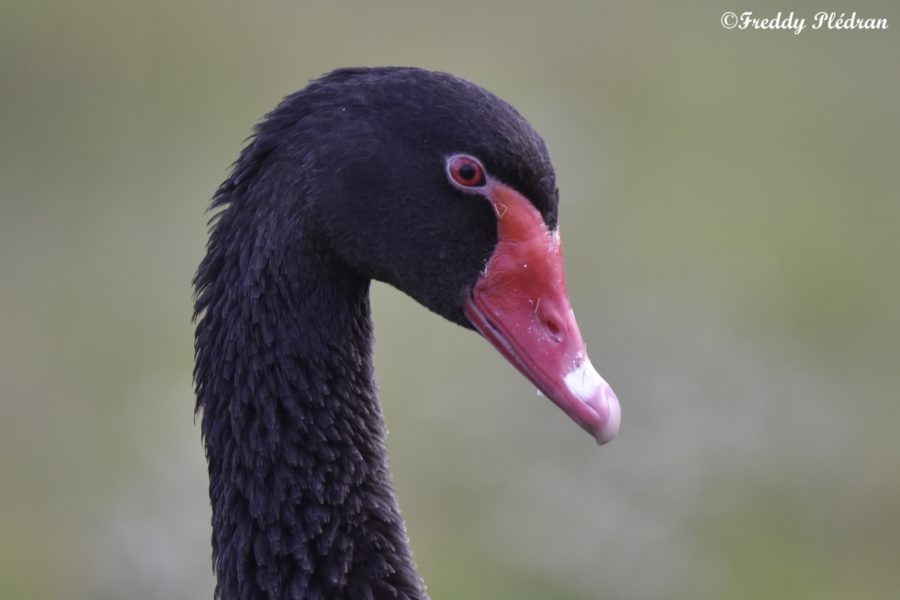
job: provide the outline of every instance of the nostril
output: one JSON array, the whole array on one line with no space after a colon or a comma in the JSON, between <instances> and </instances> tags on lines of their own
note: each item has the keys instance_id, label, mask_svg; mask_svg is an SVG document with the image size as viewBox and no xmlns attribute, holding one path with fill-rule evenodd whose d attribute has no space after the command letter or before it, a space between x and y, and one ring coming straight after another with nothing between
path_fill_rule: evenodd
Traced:
<instances>
[{"instance_id":1,"label":"nostril","mask_svg":"<svg viewBox=\"0 0 900 600\"><path fill-rule=\"evenodd\" d=\"M561 311L551 303L541 303L539 298L535 312L535 316L541 327L552 340L558 343L563 341L567 334L568 327Z\"/></svg>"},{"instance_id":2,"label":"nostril","mask_svg":"<svg viewBox=\"0 0 900 600\"><path fill-rule=\"evenodd\" d=\"M545 321L545 326L550 335L558 341L561 337L561 327L557 320L551 318Z\"/></svg>"}]
</instances>

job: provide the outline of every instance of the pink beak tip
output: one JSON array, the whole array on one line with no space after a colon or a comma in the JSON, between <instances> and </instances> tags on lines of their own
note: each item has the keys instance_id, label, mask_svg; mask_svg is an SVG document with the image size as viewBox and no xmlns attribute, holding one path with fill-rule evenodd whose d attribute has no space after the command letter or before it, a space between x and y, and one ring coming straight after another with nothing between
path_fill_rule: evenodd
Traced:
<instances>
[{"instance_id":1,"label":"pink beak tip","mask_svg":"<svg viewBox=\"0 0 900 600\"><path fill-rule=\"evenodd\" d=\"M582 361L566 375L564 380L569 392L582 403L591 409L591 415L590 422L585 425L594 436L599 446L611 441L618 433L621 422L621 406L613 389L595 369L588 358L584 357Z\"/></svg>"}]
</instances>

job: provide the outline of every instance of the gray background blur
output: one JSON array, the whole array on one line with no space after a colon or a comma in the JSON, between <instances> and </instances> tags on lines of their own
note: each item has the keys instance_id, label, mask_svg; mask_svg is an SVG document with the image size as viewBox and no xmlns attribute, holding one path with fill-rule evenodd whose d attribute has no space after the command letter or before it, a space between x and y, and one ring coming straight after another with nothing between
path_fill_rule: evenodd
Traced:
<instances>
[{"instance_id":1,"label":"gray background blur","mask_svg":"<svg viewBox=\"0 0 900 600\"><path fill-rule=\"evenodd\" d=\"M481 339L441 320L382 284L374 287L378 370L396 486L421 571L435 598L661 599L680 598L897 598L900 588L900 195L900 9L896 2L752 3L448 2L345 5L301 2L89 2L0 2L0 589L1 599L198 599L211 597L207 480L192 396L191 277L204 249L208 200L257 118L306 81L340 65L409 64L453 72L483 85L516 105L547 139L558 173L570 292L595 364L617 390L625 412L620 438L600 450ZM888 31L726 31L718 23L723 10L753 10L762 17L793 9L806 18L825 8L890 19Z\"/></svg>"}]
</instances>

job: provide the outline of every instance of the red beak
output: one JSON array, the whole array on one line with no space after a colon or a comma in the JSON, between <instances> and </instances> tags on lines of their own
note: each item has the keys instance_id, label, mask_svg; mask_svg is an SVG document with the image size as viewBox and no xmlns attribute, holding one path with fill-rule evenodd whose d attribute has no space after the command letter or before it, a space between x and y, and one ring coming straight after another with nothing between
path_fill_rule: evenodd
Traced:
<instances>
[{"instance_id":1,"label":"red beak","mask_svg":"<svg viewBox=\"0 0 900 600\"><path fill-rule=\"evenodd\" d=\"M591 364L570 304L564 275L562 250L557 231L550 232L534 205L514 189L492 180L488 185L487 196L494 206L498 221L498 243L485 269L463 305L465 314L474 327L541 391L601 444L609 442L619 431L621 412L618 400L612 389Z\"/></svg>"}]
</instances>

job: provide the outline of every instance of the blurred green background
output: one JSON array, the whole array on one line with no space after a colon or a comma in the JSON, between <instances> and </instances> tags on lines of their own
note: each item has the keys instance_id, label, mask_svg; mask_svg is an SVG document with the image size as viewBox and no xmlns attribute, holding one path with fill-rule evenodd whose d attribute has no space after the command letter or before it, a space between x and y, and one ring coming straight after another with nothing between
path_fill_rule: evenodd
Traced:
<instances>
[{"instance_id":1,"label":"blurred green background","mask_svg":"<svg viewBox=\"0 0 900 600\"><path fill-rule=\"evenodd\" d=\"M713 2L480 2L364 4L293 2L89 2L0 2L0 599L156 599L212 597L207 479L192 395L191 277L204 249L208 201L257 118L306 81L340 65L408 64L449 71L482 84L520 108L547 140L558 172L570 292L595 364L617 390L625 412L620 438L601 450L477 336L442 321L390 288L374 286L378 370L396 486L419 565L434 598L594 599L897 598L900 588L900 90L900 7L894 2L720 4ZM725 31L718 22L724 9L769 16L792 9L808 19L823 8L889 19L888 31Z\"/></svg>"}]
</instances>

